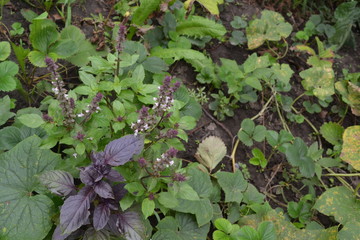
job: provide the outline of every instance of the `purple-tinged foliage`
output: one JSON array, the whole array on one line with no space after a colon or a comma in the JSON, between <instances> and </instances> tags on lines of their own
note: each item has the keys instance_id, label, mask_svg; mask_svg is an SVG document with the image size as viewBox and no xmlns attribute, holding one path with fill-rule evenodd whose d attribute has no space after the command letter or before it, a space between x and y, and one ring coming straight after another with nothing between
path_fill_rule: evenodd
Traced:
<instances>
[{"instance_id":1,"label":"purple-tinged foliage","mask_svg":"<svg viewBox=\"0 0 360 240\"><path fill-rule=\"evenodd\" d=\"M93 218L93 225L96 231L100 230L104 228L108 222L110 217L110 206L108 203L104 202L99 204L95 207Z\"/></svg>"},{"instance_id":2,"label":"purple-tinged foliage","mask_svg":"<svg viewBox=\"0 0 360 240\"><path fill-rule=\"evenodd\" d=\"M60 227L64 233L70 233L76 230L86 223L90 215L90 211L89 210L90 206L90 202L94 199L95 196L93 188L89 186L84 186L86 187L82 188L78 194L74 196L71 196L65 200L64 204L61 208L60 217Z\"/></svg>"},{"instance_id":3,"label":"purple-tinged foliage","mask_svg":"<svg viewBox=\"0 0 360 240\"><path fill-rule=\"evenodd\" d=\"M116 229L119 224L119 217L126 219L126 215L119 214L118 202L125 196L126 192L124 188L124 184L113 184L116 182L121 182L125 180L118 172L112 169L112 166L117 166L122 165L131 160L134 154L138 154L143 150L144 141L141 136L128 135L111 142L106 146L104 152L91 153L92 164L88 166L80 168L80 179L85 185L78 193L67 198L60 210L60 223L53 235L53 239L59 240L63 240L72 233L76 234L81 231L80 226L91 224L89 217L92 216L92 227L88 228L86 232L91 231L98 233L102 236L109 236L111 230ZM68 173L61 171L51 171L40 177L44 184L53 192L63 196L76 193L72 176ZM124 229L132 232L128 234L136 235L132 229L136 229L137 225L131 227L125 224ZM116 216L115 221L110 221L114 211ZM127 219L128 224L131 224L135 220ZM52 175L55 179L50 179ZM119 231L115 234L119 235L120 227Z\"/></svg>"},{"instance_id":4,"label":"purple-tinged foliage","mask_svg":"<svg viewBox=\"0 0 360 240\"><path fill-rule=\"evenodd\" d=\"M116 140L115 140L111 142L106 146L104 151L105 155L105 163L110 165L113 166L119 166L124 164L130 160L134 154L138 154L141 153L142 149L143 149L144 141L142 137L140 136L128 135Z\"/></svg>"},{"instance_id":5,"label":"purple-tinged foliage","mask_svg":"<svg viewBox=\"0 0 360 240\"><path fill-rule=\"evenodd\" d=\"M49 171L44 173L39 176L39 180L53 193L62 196L68 196L68 195L76 193L76 188L74 184L74 180L72 176L68 173L64 171L58 170L52 170L54 171Z\"/></svg>"},{"instance_id":6,"label":"purple-tinged foliage","mask_svg":"<svg viewBox=\"0 0 360 240\"><path fill-rule=\"evenodd\" d=\"M82 240L106 240L110 239L110 235L108 231L104 230L102 230L98 231L93 228L88 228L84 234Z\"/></svg>"},{"instance_id":7,"label":"purple-tinged foliage","mask_svg":"<svg viewBox=\"0 0 360 240\"><path fill-rule=\"evenodd\" d=\"M117 214L117 220L116 224L117 228L121 234L125 236L127 240L139 240L146 239L146 229L142 221L142 217L138 212L129 210L124 212Z\"/></svg>"}]
</instances>

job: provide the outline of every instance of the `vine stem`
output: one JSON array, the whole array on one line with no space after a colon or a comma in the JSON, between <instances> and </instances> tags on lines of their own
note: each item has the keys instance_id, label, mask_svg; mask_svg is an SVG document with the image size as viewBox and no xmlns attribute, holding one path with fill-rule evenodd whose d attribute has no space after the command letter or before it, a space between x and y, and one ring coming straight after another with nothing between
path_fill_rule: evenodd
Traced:
<instances>
[{"instance_id":1,"label":"vine stem","mask_svg":"<svg viewBox=\"0 0 360 240\"><path fill-rule=\"evenodd\" d=\"M342 178L342 176L338 176L342 174L337 174L331 169L327 167L325 167L326 170L332 174L334 174L337 179L347 188L357 196L360 197L360 195L356 192L358 191L355 191L351 185Z\"/></svg>"},{"instance_id":2,"label":"vine stem","mask_svg":"<svg viewBox=\"0 0 360 240\"><path fill-rule=\"evenodd\" d=\"M343 174L337 173L331 173L329 174L323 174L323 176L331 176L338 177L336 176L341 177L353 177L360 176L360 173L347 173Z\"/></svg>"},{"instance_id":3,"label":"vine stem","mask_svg":"<svg viewBox=\"0 0 360 240\"><path fill-rule=\"evenodd\" d=\"M316 128L311 122L310 120L303 115L292 106L291 105L291 109L297 114L303 116L304 119L314 131L316 134L318 139L319 145L319 149L323 148L322 147L322 142L320 137L320 133L319 132Z\"/></svg>"},{"instance_id":4,"label":"vine stem","mask_svg":"<svg viewBox=\"0 0 360 240\"><path fill-rule=\"evenodd\" d=\"M236 170L236 165L235 167L236 162L236 158L235 157L237 148L241 140L237 139L232 151L231 156L233 172L237 171ZM260 111L260 112L256 114L256 115L251 118L251 120L254 120L263 115L266 110L273 99L274 97L274 95L272 95L268 100ZM240 131L243 129L241 128L238 130Z\"/></svg>"}]
</instances>

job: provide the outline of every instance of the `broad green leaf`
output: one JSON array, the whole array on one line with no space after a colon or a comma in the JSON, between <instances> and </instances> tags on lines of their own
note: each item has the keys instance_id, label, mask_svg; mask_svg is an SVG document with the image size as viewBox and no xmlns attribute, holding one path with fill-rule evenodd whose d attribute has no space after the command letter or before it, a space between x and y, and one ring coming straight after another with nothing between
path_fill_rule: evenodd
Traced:
<instances>
[{"instance_id":1,"label":"broad green leaf","mask_svg":"<svg viewBox=\"0 0 360 240\"><path fill-rule=\"evenodd\" d=\"M193 240L206 239L210 226L210 224L206 224L199 228L193 216L189 214L176 213L175 218L171 216L167 216L160 221L156 227L158 230L152 237L153 240L166 240L170 239L175 240Z\"/></svg>"},{"instance_id":2,"label":"broad green leaf","mask_svg":"<svg viewBox=\"0 0 360 240\"><path fill-rule=\"evenodd\" d=\"M39 146L42 140L35 135L24 140L9 151L0 155L0 225L4 234L12 240L21 240L25 239L34 240L44 239L52 227L53 207L53 201L45 195L41 194L40 187L40 183L36 176L40 174L44 171L51 170L60 162L60 157L49 150L41 150Z\"/></svg>"},{"instance_id":3,"label":"broad green leaf","mask_svg":"<svg viewBox=\"0 0 360 240\"><path fill-rule=\"evenodd\" d=\"M64 40L60 40L58 41L53 45L49 48L49 52L55 53L59 58L66 58L71 56L75 54L79 49L79 48L74 40L70 39L66 39Z\"/></svg>"},{"instance_id":4,"label":"broad green leaf","mask_svg":"<svg viewBox=\"0 0 360 240\"><path fill-rule=\"evenodd\" d=\"M151 13L157 9L160 5L161 0L142 0L140 1L140 5L141 6L137 7L132 16L132 22L130 22L136 26L143 26L145 21ZM128 37L131 38L135 32L135 28L133 27L131 27L129 31Z\"/></svg>"},{"instance_id":5,"label":"broad green leaf","mask_svg":"<svg viewBox=\"0 0 360 240\"><path fill-rule=\"evenodd\" d=\"M317 97L321 100L323 100L332 95L335 93L334 88L334 72L332 68L333 67L324 66L322 67L313 67L309 69L303 71L299 74L303 79L302 84L305 89L306 90L311 92Z\"/></svg>"},{"instance_id":6,"label":"broad green leaf","mask_svg":"<svg viewBox=\"0 0 360 240\"><path fill-rule=\"evenodd\" d=\"M33 135L36 135L40 137L44 137L46 135L45 131L38 128L37 129L29 128L24 126L20 128L18 128L14 126L9 126L0 130L0 134L1 138L0 139L0 150L9 150L14 147L23 140ZM0 105L1 107L1 102ZM1 108L0 111L1 113Z\"/></svg>"},{"instance_id":7,"label":"broad green leaf","mask_svg":"<svg viewBox=\"0 0 360 240\"><path fill-rule=\"evenodd\" d=\"M45 58L46 58L46 54L36 50L32 50L28 55L29 60L34 66L39 67L46 67Z\"/></svg>"},{"instance_id":8,"label":"broad green leaf","mask_svg":"<svg viewBox=\"0 0 360 240\"><path fill-rule=\"evenodd\" d=\"M357 116L360 116L360 87L356 85L349 81L340 81L335 83L335 89L339 91L342 96L342 100L350 106L353 114Z\"/></svg>"},{"instance_id":9,"label":"broad green leaf","mask_svg":"<svg viewBox=\"0 0 360 240\"><path fill-rule=\"evenodd\" d=\"M327 190L318 198L314 206L314 208L323 214L334 217L336 221L342 224L346 224L346 223L355 221L360 223L360 202L356 198L354 194L344 186L338 186L340 187L335 187Z\"/></svg>"},{"instance_id":10,"label":"broad green leaf","mask_svg":"<svg viewBox=\"0 0 360 240\"><path fill-rule=\"evenodd\" d=\"M333 145L340 145L342 142L342 138L344 131L344 129L340 124L332 122L327 122L329 123L324 123L320 128L320 132L323 138L327 141Z\"/></svg>"},{"instance_id":11,"label":"broad green leaf","mask_svg":"<svg viewBox=\"0 0 360 240\"><path fill-rule=\"evenodd\" d=\"M10 113L10 108L11 102L10 98L7 94L6 96L0 99L0 126L6 123L11 117L15 116L15 113L11 112Z\"/></svg>"},{"instance_id":12,"label":"broad green leaf","mask_svg":"<svg viewBox=\"0 0 360 240\"><path fill-rule=\"evenodd\" d=\"M340 156L342 160L350 164L354 169L359 170L360 170L360 125L355 125L357 126L352 126L345 129L345 131L343 135L343 142L342 151Z\"/></svg>"},{"instance_id":13,"label":"broad green leaf","mask_svg":"<svg viewBox=\"0 0 360 240\"><path fill-rule=\"evenodd\" d=\"M228 234L230 234L231 233L233 228L232 229L232 225L227 219L221 218L217 219L216 220L214 223L214 224L217 229L222 231Z\"/></svg>"},{"instance_id":14,"label":"broad green leaf","mask_svg":"<svg viewBox=\"0 0 360 240\"><path fill-rule=\"evenodd\" d=\"M125 68L123 67L128 67L134 65L139 58L139 55L136 54L132 55L126 52L123 52L120 56L121 61L120 62L120 67Z\"/></svg>"},{"instance_id":15,"label":"broad green leaf","mask_svg":"<svg viewBox=\"0 0 360 240\"><path fill-rule=\"evenodd\" d=\"M11 48L10 43L6 41L2 41L1 43L0 41L0 61L4 61L5 60L9 57L11 52Z\"/></svg>"},{"instance_id":16,"label":"broad green leaf","mask_svg":"<svg viewBox=\"0 0 360 240\"><path fill-rule=\"evenodd\" d=\"M195 0L198 2L206 8L211 14L215 15L219 15L219 10L217 5L219 4L223 4L224 2L224 0Z\"/></svg>"},{"instance_id":17,"label":"broad green leaf","mask_svg":"<svg viewBox=\"0 0 360 240\"><path fill-rule=\"evenodd\" d=\"M190 49L174 48L169 49L165 49L160 47L156 47L151 50L151 55L157 57L165 59L168 58L173 58L176 60L184 59L185 60L189 60L187 59L194 60L205 60L206 56L202 53L198 51Z\"/></svg>"},{"instance_id":18,"label":"broad green leaf","mask_svg":"<svg viewBox=\"0 0 360 240\"><path fill-rule=\"evenodd\" d=\"M182 117L181 117L178 123L180 128L185 130L189 130L193 129L196 125L196 119L194 117L190 116L184 116Z\"/></svg>"},{"instance_id":19,"label":"broad green leaf","mask_svg":"<svg viewBox=\"0 0 360 240\"><path fill-rule=\"evenodd\" d=\"M355 221L351 221L347 223L346 223L339 232L338 235L338 240L356 240L359 238L360 234L360 222Z\"/></svg>"},{"instance_id":20,"label":"broad green leaf","mask_svg":"<svg viewBox=\"0 0 360 240\"><path fill-rule=\"evenodd\" d=\"M198 200L200 199L197 193L190 185L185 182L182 182L179 187L178 196L180 198L188 200Z\"/></svg>"},{"instance_id":21,"label":"broad green leaf","mask_svg":"<svg viewBox=\"0 0 360 240\"><path fill-rule=\"evenodd\" d=\"M209 198L212 191L213 186L209 176L208 174L203 172L197 168L193 167L192 167L187 170L187 171L189 178L187 182L198 194L200 198Z\"/></svg>"},{"instance_id":22,"label":"broad green leaf","mask_svg":"<svg viewBox=\"0 0 360 240\"><path fill-rule=\"evenodd\" d=\"M145 198L142 202L142 212L145 218L147 218L153 214L155 207L155 203L154 201L149 199L150 198Z\"/></svg>"},{"instance_id":23,"label":"broad green leaf","mask_svg":"<svg viewBox=\"0 0 360 240\"><path fill-rule=\"evenodd\" d=\"M170 192L161 192L159 195L158 201L164 206L168 208L174 208L178 206L179 204L177 198Z\"/></svg>"},{"instance_id":24,"label":"broad green leaf","mask_svg":"<svg viewBox=\"0 0 360 240\"><path fill-rule=\"evenodd\" d=\"M158 57L148 57L142 64L145 70L146 70L152 73L161 73L167 70L168 69L168 65L162 59Z\"/></svg>"},{"instance_id":25,"label":"broad green leaf","mask_svg":"<svg viewBox=\"0 0 360 240\"><path fill-rule=\"evenodd\" d=\"M243 65L244 68L244 72L247 74L252 72L257 69L261 68L265 68L269 66L270 64L270 62L268 56L264 56L258 57L256 53L251 54L246 60Z\"/></svg>"},{"instance_id":26,"label":"broad green leaf","mask_svg":"<svg viewBox=\"0 0 360 240\"><path fill-rule=\"evenodd\" d=\"M41 29L37 29L37 30L32 29L31 33L30 34L30 40L34 49L38 50L43 53L46 54L50 45L56 41L59 37L59 34L54 26L46 26Z\"/></svg>"},{"instance_id":27,"label":"broad green leaf","mask_svg":"<svg viewBox=\"0 0 360 240\"><path fill-rule=\"evenodd\" d=\"M180 34L181 35L185 35L195 37L199 37L210 36L214 38L219 38L223 37L226 32L226 30L224 26L223 25L209 19L199 16L192 16L192 17L180 22L176 27L176 32Z\"/></svg>"},{"instance_id":28,"label":"broad green leaf","mask_svg":"<svg viewBox=\"0 0 360 240\"><path fill-rule=\"evenodd\" d=\"M221 138L214 136L210 136L201 142L198 147L197 151L195 155L196 159L203 165L207 167L210 171L210 172L219 164L226 154L227 150L225 145Z\"/></svg>"},{"instance_id":29,"label":"broad green leaf","mask_svg":"<svg viewBox=\"0 0 360 240\"><path fill-rule=\"evenodd\" d=\"M193 201L193 200L178 199L178 203L177 207L171 208L174 210L180 212L186 213L190 213L195 215L198 226L200 227L209 223L211 220L213 216L213 210L212 205L209 199L202 199Z\"/></svg>"},{"instance_id":30,"label":"broad green leaf","mask_svg":"<svg viewBox=\"0 0 360 240\"><path fill-rule=\"evenodd\" d=\"M288 240L316 240L337 240L337 227L327 228L329 229L313 230L299 229L295 227L292 223L287 220L285 216L282 212L278 213L274 210L269 211L264 213L260 213L257 215L250 215L242 217L239 222L240 226L244 226L245 225L250 226L255 229L264 221L268 221L273 223L275 227L276 237L275 239Z\"/></svg>"},{"instance_id":31,"label":"broad green leaf","mask_svg":"<svg viewBox=\"0 0 360 240\"><path fill-rule=\"evenodd\" d=\"M243 194L247 187L247 182L244 178L241 172L242 171L236 171L235 173L227 172L218 172L214 175L217 177L219 185L220 185L223 190L225 194L225 202L234 202L241 203L241 202L243 198Z\"/></svg>"},{"instance_id":32,"label":"broad green leaf","mask_svg":"<svg viewBox=\"0 0 360 240\"><path fill-rule=\"evenodd\" d=\"M287 159L291 165L295 167L299 167L300 171L302 175L309 178L315 175L315 165L314 160L307 156L308 152L308 148L304 142L301 138L295 138L295 140L293 144L287 147L285 154Z\"/></svg>"},{"instance_id":33,"label":"broad green leaf","mask_svg":"<svg viewBox=\"0 0 360 240\"><path fill-rule=\"evenodd\" d=\"M18 117L18 118L22 124L23 124L28 127L33 128L37 128L43 124L44 123L45 123L41 116L37 114L24 114Z\"/></svg>"},{"instance_id":34,"label":"broad green leaf","mask_svg":"<svg viewBox=\"0 0 360 240\"><path fill-rule=\"evenodd\" d=\"M19 69L18 65L11 61L5 61L0 63L0 91L11 91L16 89L16 84L17 80L15 79L15 75L18 73Z\"/></svg>"},{"instance_id":35,"label":"broad green leaf","mask_svg":"<svg viewBox=\"0 0 360 240\"><path fill-rule=\"evenodd\" d=\"M264 10L260 19L256 19L250 22L249 26L246 28L246 32L248 40L248 49L254 49L262 45L266 40L271 41L280 41L282 37L283 39L289 36L292 30L292 26L284 20L284 19L279 13L267 10Z\"/></svg>"}]
</instances>

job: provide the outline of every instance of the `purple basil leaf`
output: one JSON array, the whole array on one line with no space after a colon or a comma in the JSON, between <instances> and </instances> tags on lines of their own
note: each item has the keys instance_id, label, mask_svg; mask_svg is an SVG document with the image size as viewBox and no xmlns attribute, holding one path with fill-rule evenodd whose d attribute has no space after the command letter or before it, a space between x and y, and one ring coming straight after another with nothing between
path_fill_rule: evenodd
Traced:
<instances>
[{"instance_id":1,"label":"purple basil leaf","mask_svg":"<svg viewBox=\"0 0 360 240\"><path fill-rule=\"evenodd\" d=\"M110 233L106 230L103 229L103 230L98 231L93 228L88 228L85 233L82 239L83 240L106 240L110 239Z\"/></svg>"},{"instance_id":2,"label":"purple basil leaf","mask_svg":"<svg viewBox=\"0 0 360 240\"><path fill-rule=\"evenodd\" d=\"M139 240L146 239L146 228L144 224L144 222L140 214L137 212L133 210L128 210L126 211L118 214L118 218L116 224L118 229L122 234L126 235L126 239L129 240Z\"/></svg>"},{"instance_id":3,"label":"purple basil leaf","mask_svg":"<svg viewBox=\"0 0 360 240\"><path fill-rule=\"evenodd\" d=\"M53 171L48 171L41 174L39 177L40 182L46 186L52 193L62 196L66 196L70 194L75 194L76 192L76 188L74 184L74 180L71 174L67 172L59 170L51 170Z\"/></svg>"},{"instance_id":4,"label":"purple basil leaf","mask_svg":"<svg viewBox=\"0 0 360 240\"><path fill-rule=\"evenodd\" d=\"M92 152L90 156L92 160L95 165L104 165L105 152L104 154L104 152L100 152L96 153L97 152Z\"/></svg>"},{"instance_id":5,"label":"purple basil leaf","mask_svg":"<svg viewBox=\"0 0 360 240\"><path fill-rule=\"evenodd\" d=\"M119 183L121 184L117 184L113 186L113 190L115 198L115 201L118 202L125 196L128 191L124 188L125 184L123 183Z\"/></svg>"},{"instance_id":6,"label":"purple basil leaf","mask_svg":"<svg viewBox=\"0 0 360 240\"><path fill-rule=\"evenodd\" d=\"M64 240L71 234L69 233L64 234L61 232L63 232L61 228L60 229L60 225L58 225L54 231L53 235L52 236L52 240Z\"/></svg>"},{"instance_id":7,"label":"purple basil leaf","mask_svg":"<svg viewBox=\"0 0 360 240\"><path fill-rule=\"evenodd\" d=\"M91 202L94 196L94 191L92 187L86 186L76 195L71 196L66 200L61 208L60 217L60 226L64 233L71 233L79 228L87 222L90 214L89 210L90 206L90 202Z\"/></svg>"},{"instance_id":8,"label":"purple basil leaf","mask_svg":"<svg viewBox=\"0 0 360 240\"><path fill-rule=\"evenodd\" d=\"M113 182L122 182L126 180L115 170L111 169L109 173L106 176L107 179Z\"/></svg>"},{"instance_id":9,"label":"purple basil leaf","mask_svg":"<svg viewBox=\"0 0 360 240\"><path fill-rule=\"evenodd\" d=\"M106 228L107 229L114 235L119 237L122 236L122 235L117 226L118 216L120 214L111 214L107 225Z\"/></svg>"},{"instance_id":10,"label":"purple basil leaf","mask_svg":"<svg viewBox=\"0 0 360 240\"><path fill-rule=\"evenodd\" d=\"M96 231L98 231L104 228L108 222L110 217L110 209L109 204L105 203L100 203L100 204L96 206L94 211L93 218L93 225Z\"/></svg>"},{"instance_id":11,"label":"purple basil leaf","mask_svg":"<svg viewBox=\"0 0 360 240\"><path fill-rule=\"evenodd\" d=\"M85 184L91 186L95 184L96 182L100 181L103 177L103 175L96 170L93 165L91 165L89 166L80 168L80 180Z\"/></svg>"},{"instance_id":12,"label":"purple basil leaf","mask_svg":"<svg viewBox=\"0 0 360 240\"><path fill-rule=\"evenodd\" d=\"M108 199L108 198L113 199L114 199L114 195L112 187L108 183L104 181L101 181L95 184L97 185L94 186L94 190L100 197Z\"/></svg>"},{"instance_id":13,"label":"purple basil leaf","mask_svg":"<svg viewBox=\"0 0 360 240\"><path fill-rule=\"evenodd\" d=\"M133 156L134 154L138 154L142 151L144 143L143 137L139 136L131 135L127 135L119 139L112 141L106 146L104 151L105 155L105 163L110 165L113 166L117 166L122 165L129 161Z\"/></svg>"}]
</instances>

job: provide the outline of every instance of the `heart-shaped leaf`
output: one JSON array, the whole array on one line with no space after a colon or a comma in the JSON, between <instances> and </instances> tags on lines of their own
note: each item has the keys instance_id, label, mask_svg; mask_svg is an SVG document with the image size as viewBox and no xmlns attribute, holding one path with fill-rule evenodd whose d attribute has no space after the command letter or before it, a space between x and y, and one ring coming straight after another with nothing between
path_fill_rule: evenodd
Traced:
<instances>
[{"instance_id":1,"label":"heart-shaped leaf","mask_svg":"<svg viewBox=\"0 0 360 240\"><path fill-rule=\"evenodd\" d=\"M214 136L210 136L201 142L198 147L195 157L201 164L205 166L211 171L219 164L226 154L227 150L225 145L221 138Z\"/></svg>"},{"instance_id":2,"label":"heart-shaped leaf","mask_svg":"<svg viewBox=\"0 0 360 240\"><path fill-rule=\"evenodd\" d=\"M43 239L48 233L52 226L51 220L53 213L52 211L53 203L51 199L44 195L36 193L40 186L40 182L35 176L42 173L43 171L52 170L58 163L60 159L58 155L53 153L49 150L43 150L39 148L41 141L40 137L32 136L22 141L9 151L0 155L0 225L4 235L13 240L21 240L25 239L32 240L36 240Z\"/></svg>"}]
</instances>

